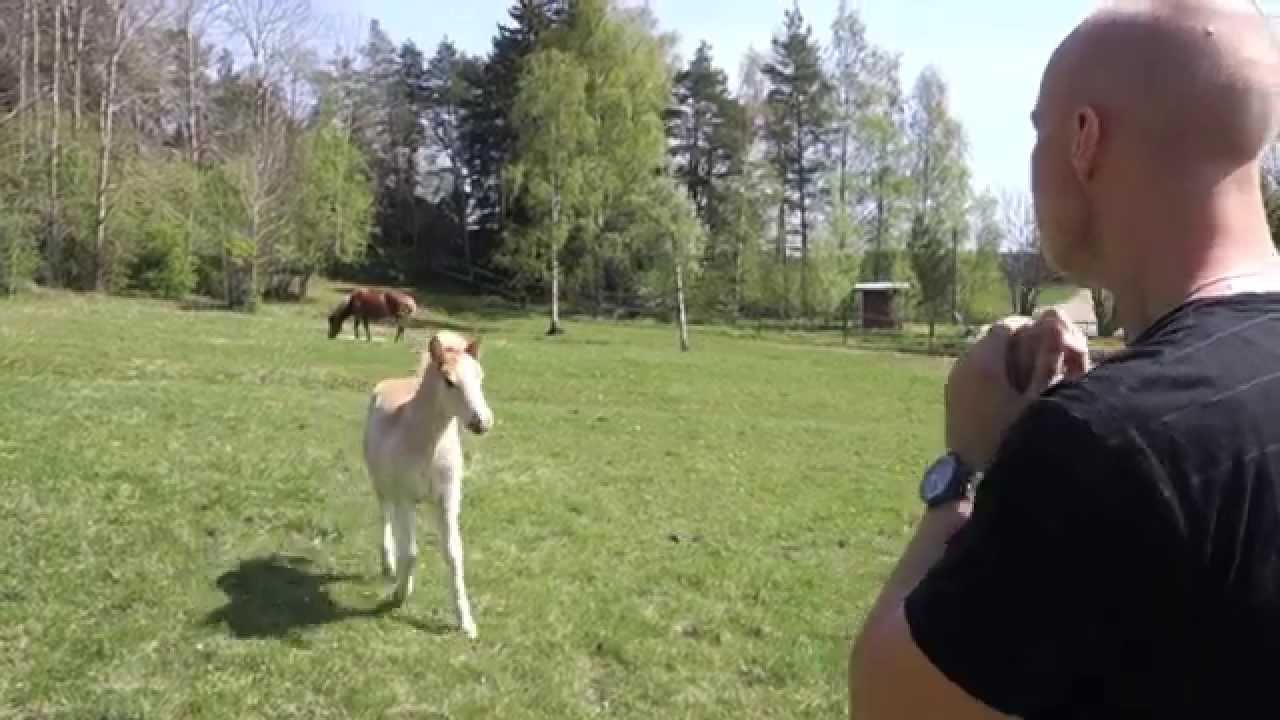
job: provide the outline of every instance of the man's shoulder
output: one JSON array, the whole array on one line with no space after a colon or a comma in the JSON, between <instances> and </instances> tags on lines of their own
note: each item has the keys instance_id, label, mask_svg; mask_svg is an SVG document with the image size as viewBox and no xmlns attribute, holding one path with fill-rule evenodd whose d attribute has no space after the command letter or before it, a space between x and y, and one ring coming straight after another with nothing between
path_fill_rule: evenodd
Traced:
<instances>
[{"instance_id":1,"label":"man's shoulder","mask_svg":"<svg viewBox=\"0 0 1280 720\"><path fill-rule=\"evenodd\" d=\"M1133 427L1146 412L1146 403L1125 402L1127 394L1123 389L1130 378L1146 374L1148 368L1109 366L1096 368L1082 378L1064 381L1049 389L1033 402L1025 414L1028 422L1038 430L1060 435L1069 435L1078 440L1100 439L1115 436L1116 431L1123 427Z\"/></svg>"},{"instance_id":2,"label":"man's shoulder","mask_svg":"<svg viewBox=\"0 0 1280 720\"><path fill-rule=\"evenodd\" d=\"M1085 377L1049 393L1061 402L1076 407L1083 405L1098 408L1099 412L1122 418L1128 425L1143 424L1143 420L1159 420L1188 407L1196 407L1280 371L1280 295L1263 295L1193 303L1170 314L1129 346L1104 356Z\"/></svg>"},{"instance_id":3,"label":"man's shoulder","mask_svg":"<svg viewBox=\"0 0 1280 720\"><path fill-rule=\"evenodd\" d=\"M1125 452L1138 444L1149 450L1212 433L1220 445L1230 445L1223 437L1239 430L1280 403L1280 382L1269 382L1280 377L1280 296L1258 296L1189 306L1169 315L1131 345L1100 360L1084 377L1060 383L1043 394L1031 407L1025 424L1033 442L1045 432L1057 436L1070 435L1078 442Z\"/></svg>"},{"instance_id":4,"label":"man's shoulder","mask_svg":"<svg viewBox=\"0 0 1280 720\"><path fill-rule=\"evenodd\" d=\"M1076 441L1123 452L1135 443L1145 444L1151 433L1162 433L1162 420L1181 408L1203 403L1214 391L1216 373L1207 367L1182 365L1169 361L1162 352L1143 348L1114 356L1098 364L1083 377L1062 382L1047 391L1033 403L1028 413L1036 429L1059 435L1069 435Z\"/></svg>"}]
</instances>

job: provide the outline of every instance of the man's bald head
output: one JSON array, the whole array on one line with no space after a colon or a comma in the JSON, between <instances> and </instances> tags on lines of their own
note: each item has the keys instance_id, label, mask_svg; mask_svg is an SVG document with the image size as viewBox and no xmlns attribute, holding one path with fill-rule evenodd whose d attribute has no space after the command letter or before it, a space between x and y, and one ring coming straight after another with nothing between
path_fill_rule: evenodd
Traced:
<instances>
[{"instance_id":1,"label":"man's bald head","mask_svg":"<svg viewBox=\"0 0 1280 720\"><path fill-rule=\"evenodd\" d=\"M1277 102L1273 89L1278 70L1276 46L1262 15L1246 3L1203 0L1132 0L1110 3L1079 26L1058 49L1045 76L1046 90L1064 107L1092 106L1099 111L1108 141L1129 145L1157 164L1156 172L1175 169L1219 175L1255 160L1274 137L1277 127Z\"/></svg>"},{"instance_id":2,"label":"man's bald head","mask_svg":"<svg viewBox=\"0 0 1280 720\"><path fill-rule=\"evenodd\" d=\"M1078 26L1055 51L1046 70L1034 116L1038 137L1032 160L1032 185L1047 254L1055 266L1086 281L1101 282L1101 275L1123 273L1101 257L1138 251L1103 241L1105 237L1125 239L1153 229L1170 205L1189 199L1207 201L1216 194L1257 192L1257 161L1280 127L1280 106L1273 88L1280 75L1280 54L1263 15L1246 3L1205 0L1130 0L1109 3Z\"/></svg>"}]
</instances>

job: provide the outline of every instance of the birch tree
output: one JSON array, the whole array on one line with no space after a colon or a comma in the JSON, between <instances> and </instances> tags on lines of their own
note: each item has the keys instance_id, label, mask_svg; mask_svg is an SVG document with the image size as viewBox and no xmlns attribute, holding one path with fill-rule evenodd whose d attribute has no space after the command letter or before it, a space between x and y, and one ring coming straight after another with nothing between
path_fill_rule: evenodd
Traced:
<instances>
[{"instance_id":1,"label":"birch tree","mask_svg":"<svg viewBox=\"0 0 1280 720\"><path fill-rule=\"evenodd\" d=\"M866 200L861 222L869 239L867 251L870 262L863 260L863 278L874 281L890 280L895 274L896 249L903 225L910 216L907 198L910 188L909 161L906 142L905 119L906 106L899 78L900 59L897 55L877 52L867 61L868 83L874 89L870 105L860 128L866 147Z\"/></svg>"},{"instance_id":2,"label":"birch tree","mask_svg":"<svg viewBox=\"0 0 1280 720\"><path fill-rule=\"evenodd\" d=\"M524 231L510 239L509 263L521 273L532 275L550 284L550 315L549 336L563 333L560 314L561 252L571 226L580 221L582 204L588 173L586 151L595 143L595 128L587 107L587 73L570 54L550 47L529 56L513 112L518 129L517 162L511 170L513 192L525 199L535 216L534 222Z\"/></svg>"},{"instance_id":3,"label":"birch tree","mask_svg":"<svg viewBox=\"0 0 1280 720\"><path fill-rule=\"evenodd\" d=\"M696 207L691 197L674 179L664 175L650 180L634 198L640 204L639 213L647 222L642 226L649 242L653 243L659 257L664 257L669 271L671 299L680 350L686 353L691 349L688 328L687 291L690 276L697 268L696 258L701 244L705 239L705 231L697 216Z\"/></svg>"},{"instance_id":4,"label":"birch tree","mask_svg":"<svg viewBox=\"0 0 1280 720\"><path fill-rule=\"evenodd\" d=\"M969 201L969 172L966 161L967 143L963 128L951 114L948 89L940 74L932 67L926 67L917 80L911 98L908 120L908 147L912 161L911 173L914 213L923 217L927 224L947 228L963 225Z\"/></svg>"},{"instance_id":5,"label":"birch tree","mask_svg":"<svg viewBox=\"0 0 1280 720\"><path fill-rule=\"evenodd\" d=\"M1042 288L1052 280L1053 274L1042 254L1041 241L1032 201L1026 193L1004 193L1001 199L1001 219L1006 244L1001 257L1001 263L1008 287L1012 309L1015 314L1030 316L1036 309Z\"/></svg>"},{"instance_id":6,"label":"birch tree","mask_svg":"<svg viewBox=\"0 0 1280 720\"><path fill-rule=\"evenodd\" d=\"M121 58L132 42L161 15L165 8L161 0L111 0L109 16L113 29L102 67L105 84L99 110L99 152L95 201L94 242L92 290L102 291L107 289L110 264L108 241L108 218L110 207L110 198L114 128L117 108Z\"/></svg>"},{"instance_id":7,"label":"birch tree","mask_svg":"<svg viewBox=\"0 0 1280 720\"><path fill-rule=\"evenodd\" d=\"M862 132L866 114L872 103L874 90L868 64L874 62L873 51L866 37L866 27L857 13L849 8L846 0L840 0L832 30L831 54L833 98L835 113L835 137L832 152L836 178L831 212L838 249L844 252L852 243L857 218L859 145L865 136Z\"/></svg>"},{"instance_id":8,"label":"birch tree","mask_svg":"<svg viewBox=\"0 0 1280 720\"><path fill-rule=\"evenodd\" d=\"M285 116L277 92L290 60L301 44L311 19L309 0L227 0L223 14L223 21L232 34L247 47L250 60L249 81L253 88L254 106L246 147L248 166L236 175L243 205L247 211L246 252L237 257L228 256L228 276L237 280L228 297L230 304L252 310L256 306L261 286L259 277L261 261L278 239L287 216L283 194L286 187Z\"/></svg>"},{"instance_id":9,"label":"birch tree","mask_svg":"<svg viewBox=\"0 0 1280 720\"><path fill-rule=\"evenodd\" d=\"M64 0L64 10L68 21L75 17L74 29L72 33L73 49L71 55L72 93L72 129L78 134L83 126L83 69L87 52L85 38L93 4L92 0L74 0L74 5L68 0ZM70 11L74 7L74 14Z\"/></svg>"}]
</instances>

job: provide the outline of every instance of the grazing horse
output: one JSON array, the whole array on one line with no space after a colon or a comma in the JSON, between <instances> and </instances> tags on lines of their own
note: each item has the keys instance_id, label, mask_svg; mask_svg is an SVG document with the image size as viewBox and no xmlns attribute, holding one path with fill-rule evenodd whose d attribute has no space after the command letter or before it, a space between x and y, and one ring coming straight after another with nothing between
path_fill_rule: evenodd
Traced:
<instances>
[{"instance_id":1,"label":"grazing horse","mask_svg":"<svg viewBox=\"0 0 1280 720\"><path fill-rule=\"evenodd\" d=\"M415 534L416 505L427 499L436 512L436 526L448 575L459 629L470 639L477 635L465 586L462 543L459 524L463 470L460 424L478 435L488 432L495 420L482 391L483 370L478 360L478 344L450 331L441 331L431 339L415 376L383 380L375 386L368 407L363 443L364 459L381 512L382 524L380 555L384 577L394 577L395 584L390 603L401 606L412 591L417 557Z\"/></svg>"},{"instance_id":2,"label":"grazing horse","mask_svg":"<svg viewBox=\"0 0 1280 720\"><path fill-rule=\"evenodd\" d=\"M404 322L417 311L416 303L409 294L392 290L372 290L360 288L351 292L329 315L329 338L336 337L347 317L354 316L353 329L358 340L360 323L364 323L367 338L370 343L372 339L369 323L370 319L379 320L390 317L394 320L397 330L394 340L398 342L403 336L405 327Z\"/></svg>"}]
</instances>

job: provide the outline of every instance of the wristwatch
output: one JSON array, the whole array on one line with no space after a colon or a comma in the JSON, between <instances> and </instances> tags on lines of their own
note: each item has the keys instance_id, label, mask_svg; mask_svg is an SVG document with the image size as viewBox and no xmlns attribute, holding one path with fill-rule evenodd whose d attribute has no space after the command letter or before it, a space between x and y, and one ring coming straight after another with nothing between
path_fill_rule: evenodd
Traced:
<instances>
[{"instance_id":1,"label":"wristwatch","mask_svg":"<svg viewBox=\"0 0 1280 720\"><path fill-rule=\"evenodd\" d=\"M920 495L923 502L931 509L961 499L967 495L975 474L974 470L968 466L953 452L948 452L936 460L925 472L920 485Z\"/></svg>"}]
</instances>

